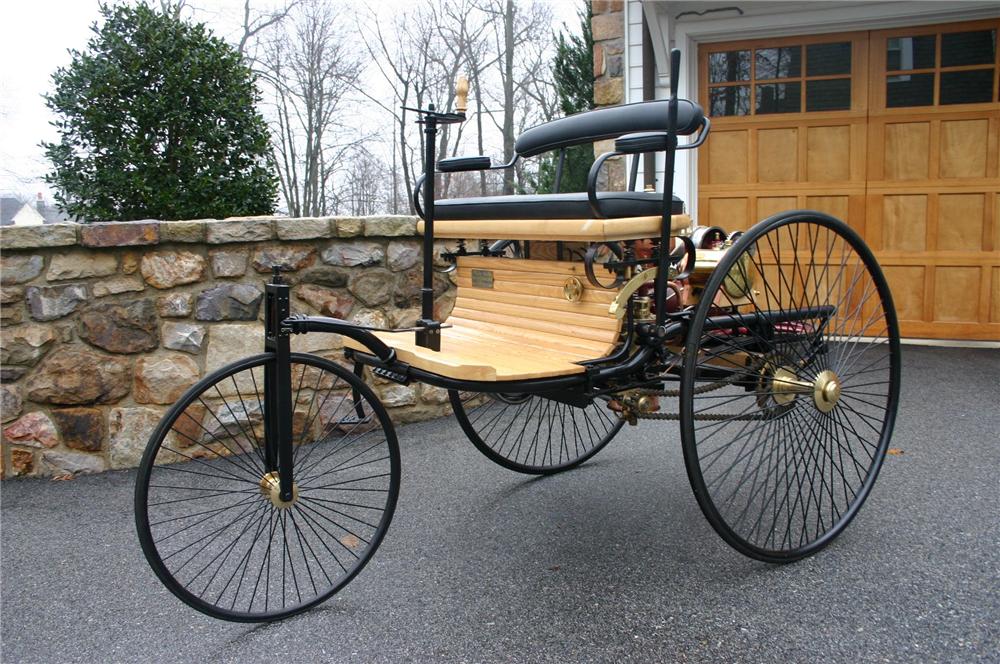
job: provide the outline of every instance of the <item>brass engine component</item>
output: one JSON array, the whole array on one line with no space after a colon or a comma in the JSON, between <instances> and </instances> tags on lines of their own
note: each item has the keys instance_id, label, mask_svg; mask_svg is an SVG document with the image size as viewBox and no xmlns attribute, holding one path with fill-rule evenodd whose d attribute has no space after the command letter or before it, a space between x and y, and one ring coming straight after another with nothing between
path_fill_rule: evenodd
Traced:
<instances>
[{"instance_id":1,"label":"brass engine component","mask_svg":"<svg viewBox=\"0 0 1000 664\"><path fill-rule=\"evenodd\" d=\"M660 410L659 398L655 395L646 393L641 390L629 390L619 395L609 404L610 408L629 424L635 426L640 415L656 412Z\"/></svg>"},{"instance_id":2,"label":"brass engine component","mask_svg":"<svg viewBox=\"0 0 1000 664\"><path fill-rule=\"evenodd\" d=\"M657 271L657 267L652 267L639 272L620 288L615 298L609 306L609 314L621 320L625 316L627 303L634 292L646 283L656 278Z\"/></svg>"},{"instance_id":3,"label":"brass engine component","mask_svg":"<svg viewBox=\"0 0 1000 664\"><path fill-rule=\"evenodd\" d=\"M651 311L651 298L644 296L640 297L635 297L633 300L633 318L635 322L649 322L655 320L655 319Z\"/></svg>"},{"instance_id":4,"label":"brass engine component","mask_svg":"<svg viewBox=\"0 0 1000 664\"><path fill-rule=\"evenodd\" d=\"M563 294L566 300L573 302L581 301L584 290L583 285L579 278L572 276L565 281L563 288Z\"/></svg>"},{"instance_id":5,"label":"brass engine component","mask_svg":"<svg viewBox=\"0 0 1000 664\"><path fill-rule=\"evenodd\" d=\"M291 501L282 501L280 495L280 484L279 473L276 471L271 471L263 476L259 484L261 494L265 496L278 509L286 509L292 506L298 499L298 489L297 484L293 482L292 491L292 497Z\"/></svg>"},{"instance_id":6,"label":"brass engine component","mask_svg":"<svg viewBox=\"0 0 1000 664\"><path fill-rule=\"evenodd\" d=\"M744 253L730 270L722 285L723 291L734 300L748 297L756 273L749 254ZM696 252L695 267L691 276L692 281L701 284L706 283L726 253L728 249L710 250L703 249Z\"/></svg>"}]
</instances>

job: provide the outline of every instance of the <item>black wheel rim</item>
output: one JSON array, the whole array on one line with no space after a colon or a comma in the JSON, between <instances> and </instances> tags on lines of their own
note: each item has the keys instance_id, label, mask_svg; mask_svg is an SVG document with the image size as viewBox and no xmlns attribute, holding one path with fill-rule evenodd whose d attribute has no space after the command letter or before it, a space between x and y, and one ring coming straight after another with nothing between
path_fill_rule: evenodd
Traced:
<instances>
[{"instance_id":1,"label":"black wheel rim","mask_svg":"<svg viewBox=\"0 0 1000 664\"><path fill-rule=\"evenodd\" d=\"M842 222L819 213L791 213L768 219L747 232L727 253L707 283L695 313L687 341L681 393L682 437L688 474L700 506L711 524L727 542L746 555L773 562L788 562L816 552L843 531L864 502L879 472L893 428L899 392L899 333L888 287L874 257L858 236ZM779 324L759 325L760 318L776 313ZM724 330L708 322L729 314ZM746 278L754 278L751 296L746 297Z\"/></svg>"},{"instance_id":2,"label":"black wheel rim","mask_svg":"<svg viewBox=\"0 0 1000 664\"><path fill-rule=\"evenodd\" d=\"M499 465L514 471L531 474L546 474L558 472L577 466L596 454L618 433L624 423L608 408L606 400L598 399L582 408L527 394L491 394L449 391L451 402L457 418L467 436L480 452Z\"/></svg>"},{"instance_id":3,"label":"black wheel rim","mask_svg":"<svg viewBox=\"0 0 1000 664\"><path fill-rule=\"evenodd\" d=\"M286 617L322 602L348 583L365 565L379 545L392 518L399 487L399 458L397 441L387 415L367 386L339 365L313 356L292 354L292 367L295 500L281 504L265 473L263 409L263 375L272 355L256 356L221 369L192 387L165 416L151 438L139 470L136 491L136 522L143 550L157 575L174 594L193 607L214 617L238 621L265 621Z\"/></svg>"}]
</instances>

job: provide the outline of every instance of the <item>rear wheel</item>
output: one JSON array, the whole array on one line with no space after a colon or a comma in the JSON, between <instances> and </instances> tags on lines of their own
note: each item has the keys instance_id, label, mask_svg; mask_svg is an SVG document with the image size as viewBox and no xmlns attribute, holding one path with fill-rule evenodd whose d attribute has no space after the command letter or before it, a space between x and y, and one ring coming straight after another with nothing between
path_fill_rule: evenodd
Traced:
<instances>
[{"instance_id":1,"label":"rear wheel","mask_svg":"<svg viewBox=\"0 0 1000 664\"><path fill-rule=\"evenodd\" d=\"M830 543L852 520L869 494L881 466L893 430L900 385L899 331L889 289L875 258L857 234L842 222L819 212L797 211L774 216L750 229L729 249L709 279L692 319L686 343L681 391L682 441L688 475L697 500L710 523L727 542L745 555L771 562L787 562L810 555ZM713 381L724 387L701 393L697 387Z\"/></svg>"},{"instance_id":2,"label":"rear wheel","mask_svg":"<svg viewBox=\"0 0 1000 664\"><path fill-rule=\"evenodd\" d=\"M142 549L155 573L171 592L193 608L220 619L247 622L285 618L324 601L346 585L365 565L377 549L391 520L399 489L400 464L396 435L384 409L365 383L339 365L312 355L291 354L293 412L277 416L293 418L293 499L284 503L280 498L278 471L268 469L263 374L275 363L273 354L262 354L226 366L191 387L168 412L151 437L139 468L135 496L135 517Z\"/></svg>"},{"instance_id":3,"label":"rear wheel","mask_svg":"<svg viewBox=\"0 0 1000 664\"><path fill-rule=\"evenodd\" d=\"M606 400L598 399L582 408L529 394L477 393L450 390L449 394L455 414L464 432L477 449L494 462L513 471L529 474L550 474L570 469L589 459L606 446L624 424L608 406Z\"/></svg>"}]
</instances>

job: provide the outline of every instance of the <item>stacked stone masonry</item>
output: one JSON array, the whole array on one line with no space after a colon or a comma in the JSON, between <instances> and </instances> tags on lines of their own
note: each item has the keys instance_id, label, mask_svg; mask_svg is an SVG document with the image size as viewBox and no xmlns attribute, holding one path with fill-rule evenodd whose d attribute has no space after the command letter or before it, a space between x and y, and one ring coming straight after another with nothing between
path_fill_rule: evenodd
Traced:
<instances>
[{"instance_id":1,"label":"stacked stone masonry","mask_svg":"<svg viewBox=\"0 0 1000 664\"><path fill-rule=\"evenodd\" d=\"M421 246L413 217L293 218L272 217L164 222L152 221L3 228L0 232L0 402L3 476L58 476L136 466L152 429L172 402L204 375L232 361L263 351L263 287L274 265L281 265L292 288L292 311L337 317L380 326L412 326L419 315ZM397 423L438 417L449 412L445 391L421 385L402 386L377 380L367 376ZM343 361L341 337L329 333L293 336L292 349ZM437 316L447 316L454 302L454 285L447 277L436 275Z\"/></svg>"},{"instance_id":2,"label":"stacked stone masonry","mask_svg":"<svg viewBox=\"0 0 1000 664\"><path fill-rule=\"evenodd\" d=\"M624 31L625 27L624 0L591 0L592 16L591 24L594 43L594 103L596 107L612 106L624 103ZM619 190L625 188L625 161L619 158L611 158L607 164L608 188ZM613 150L613 140L598 142L594 144L595 157L605 152Z\"/></svg>"}]
</instances>

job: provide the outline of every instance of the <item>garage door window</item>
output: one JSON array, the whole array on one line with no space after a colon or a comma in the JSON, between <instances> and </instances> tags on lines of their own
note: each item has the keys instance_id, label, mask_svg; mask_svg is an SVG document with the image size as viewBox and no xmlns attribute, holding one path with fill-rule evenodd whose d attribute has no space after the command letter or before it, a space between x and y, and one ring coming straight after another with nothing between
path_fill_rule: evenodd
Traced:
<instances>
[{"instance_id":1,"label":"garage door window","mask_svg":"<svg viewBox=\"0 0 1000 664\"><path fill-rule=\"evenodd\" d=\"M764 46L710 53L708 57L709 103L711 116L738 116L825 111L849 110L851 106L851 43L846 41L833 43L799 44L778 47Z\"/></svg>"},{"instance_id":2,"label":"garage door window","mask_svg":"<svg viewBox=\"0 0 1000 664\"><path fill-rule=\"evenodd\" d=\"M971 31L905 36L888 39L886 43L886 107L904 107L982 103L992 102L994 98L993 84L996 65L996 30Z\"/></svg>"}]
</instances>

